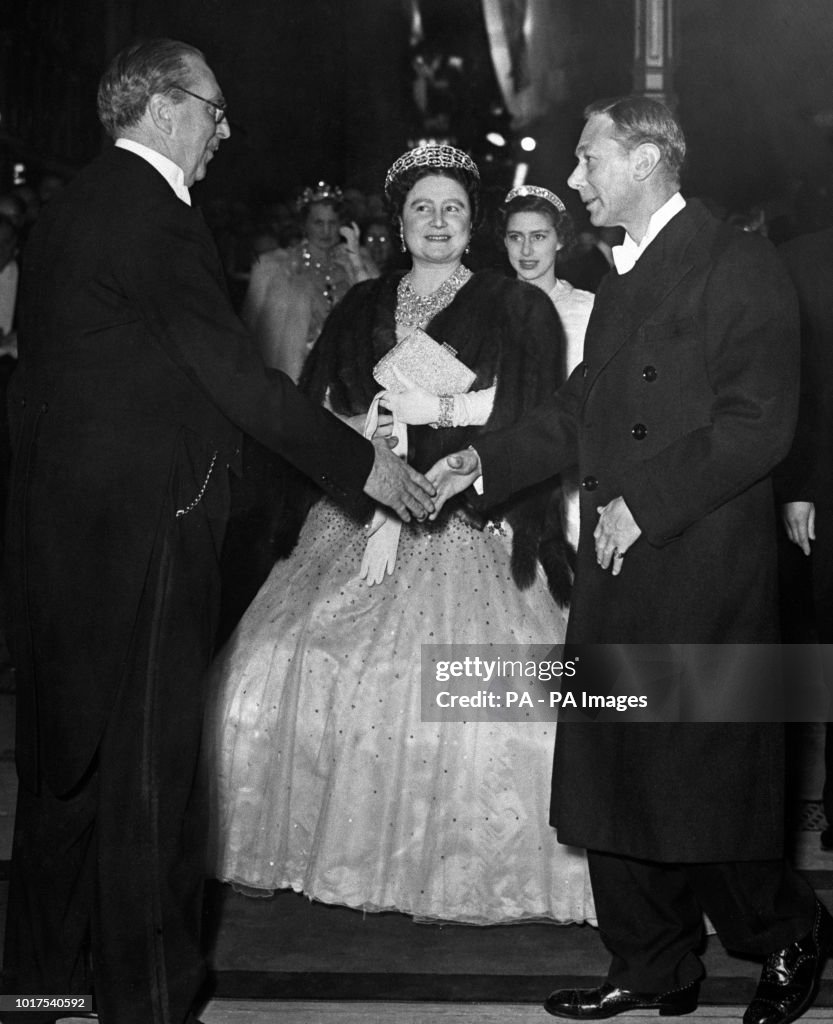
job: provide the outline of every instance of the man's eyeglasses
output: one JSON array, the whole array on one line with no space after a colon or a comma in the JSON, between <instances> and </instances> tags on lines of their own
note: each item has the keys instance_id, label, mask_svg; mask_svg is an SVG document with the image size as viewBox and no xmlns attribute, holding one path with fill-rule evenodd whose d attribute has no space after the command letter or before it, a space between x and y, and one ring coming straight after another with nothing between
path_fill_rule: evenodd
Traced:
<instances>
[{"instance_id":1,"label":"man's eyeglasses","mask_svg":"<svg viewBox=\"0 0 833 1024\"><path fill-rule=\"evenodd\" d=\"M226 117L227 105L225 101L218 102L208 99L180 86L175 86L178 90L187 94L207 104L210 109L216 125L219 125Z\"/></svg>"}]
</instances>

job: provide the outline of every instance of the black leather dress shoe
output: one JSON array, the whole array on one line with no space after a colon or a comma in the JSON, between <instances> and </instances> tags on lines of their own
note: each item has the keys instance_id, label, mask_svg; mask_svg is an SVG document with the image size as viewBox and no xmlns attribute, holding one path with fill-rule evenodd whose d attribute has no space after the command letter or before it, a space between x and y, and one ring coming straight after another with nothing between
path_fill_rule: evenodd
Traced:
<instances>
[{"instance_id":1,"label":"black leather dress shoe","mask_svg":"<svg viewBox=\"0 0 833 1024\"><path fill-rule=\"evenodd\" d=\"M814 925L808 934L784 949L771 954L766 958L756 993L743 1018L743 1024L786 1024L795 1020L809 1008L815 999L820 977L827 957L833 954L833 918L821 904L817 903Z\"/></svg>"},{"instance_id":2,"label":"black leather dress shoe","mask_svg":"<svg viewBox=\"0 0 833 1024\"><path fill-rule=\"evenodd\" d=\"M616 987L607 982L597 988L588 990L561 990L553 992L545 1002L544 1008L553 1015L579 1020L605 1019L631 1010L657 1009L660 1016L676 1016L693 1012L697 1006L700 985L699 981L678 990L660 994L640 993Z\"/></svg>"}]
</instances>

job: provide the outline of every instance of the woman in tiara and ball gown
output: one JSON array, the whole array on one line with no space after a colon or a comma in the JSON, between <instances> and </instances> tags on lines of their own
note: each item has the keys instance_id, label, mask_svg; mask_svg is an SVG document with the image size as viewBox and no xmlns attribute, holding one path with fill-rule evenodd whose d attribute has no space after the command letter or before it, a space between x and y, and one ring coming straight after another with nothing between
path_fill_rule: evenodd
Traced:
<instances>
[{"instance_id":1,"label":"woman in tiara and ball gown","mask_svg":"<svg viewBox=\"0 0 833 1024\"><path fill-rule=\"evenodd\" d=\"M372 911L398 910L420 919L485 924L527 920L582 921L594 918L584 853L559 845L547 821L555 727L553 722L421 721L420 653L422 644L553 645L564 641L570 578L555 480L506 506L495 520L479 523L463 503L444 511L435 522L396 525L378 512L370 529L324 498L312 508L291 556L277 564L213 666L206 743L215 815L214 874L252 896L290 888L317 900ZM357 285L334 310L304 370L302 388L362 430L378 391L373 367L418 327L451 348L476 377L469 393L437 396L413 387L398 397L385 393L401 445L406 433L410 462L424 468L485 432L509 424L549 394L563 379L562 329L551 302L540 291L495 271L470 272L462 263L479 207L479 171L466 153L434 143L407 152L389 170L385 187L413 267Z\"/></svg>"},{"instance_id":2,"label":"woman in tiara and ball gown","mask_svg":"<svg viewBox=\"0 0 833 1024\"><path fill-rule=\"evenodd\" d=\"M359 227L355 224L344 224L342 220L342 194L339 188L321 182L303 191L296 204L304 229L304 239L286 249L276 249L261 255L254 264L241 316L254 335L265 363L283 371L297 382L307 355L317 339L332 308L354 284L378 276L379 272L366 250L359 243Z\"/></svg>"},{"instance_id":3,"label":"woman in tiara and ball gown","mask_svg":"<svg viewBox=\"0 0 833 1024\"><path fill-rule=\"evenodd\" d=\"M504 243L509 260L518 278L542 289L553 303L563 326L565 338L565 373L568 377L583 358L584 339L595 297L593 293L577 288L555 275L558 252L566 256L575 243L575 229L570 215L561 199L548 189L538 186L526 185L509 191L498 213L498 229ZM562 493L564 505L566 536L573 550L577 549L579 530L579 500L577 470L569 470L562 474Z\"/></svg>"}]
</instances>

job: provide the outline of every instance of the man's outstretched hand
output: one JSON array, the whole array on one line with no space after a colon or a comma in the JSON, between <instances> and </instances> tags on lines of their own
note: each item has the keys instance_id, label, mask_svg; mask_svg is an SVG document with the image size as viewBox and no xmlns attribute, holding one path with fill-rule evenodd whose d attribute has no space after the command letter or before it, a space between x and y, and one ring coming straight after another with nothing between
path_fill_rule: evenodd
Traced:
<instances>
[{"instance_id":1,"label":"man's outstretched hand","mask_svg":"<svg viewBox=\"0 0 833 1024\"><path fill-rule=\"evenodd\" d=\"M423 519L435 512L433 497L436 492L434 485L424 476L410 467L391 451L388 442L392 439L379 438L374 440L375 456L373 466L364 486L364 492L376 501L389 507L398 514L403 521L408 522L412 515L418 519Z\"/></svg>"},{"instance_id":2,"label":"man's outstretched hand","mask_svg":"<svg viewBox=\"0 0 833 1024\"><path fill-rule=\"evenodd\" d=\"M479 456L473 448L469 448L447 456L436 463L427 473L428 481L436 487L436 495L434 501L435 509L430 518L434 520L447 500L471 486L482 474Z\"/></svg>"}]
</instances>

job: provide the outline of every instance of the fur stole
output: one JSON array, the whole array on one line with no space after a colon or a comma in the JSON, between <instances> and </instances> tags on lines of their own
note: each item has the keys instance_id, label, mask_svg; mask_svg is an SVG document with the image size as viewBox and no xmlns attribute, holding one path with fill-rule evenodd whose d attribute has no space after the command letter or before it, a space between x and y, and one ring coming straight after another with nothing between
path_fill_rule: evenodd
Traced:
<instances>
[{"instance_id":1,"label":"fur stole","mask_svg":"<svg viewBox=\"0 0 833 1024\"><path fill-rule=\"evenodd\" d=\"M478 435L508 426L552 393L563 382L564 340L560 319L544 292L492 270L474 274L446 307L424 328L435 340L449 344L477 376L472 390L487 388L497 381L496 399L489 421L483 426L435 430L427 426L409 428L409 462L424 472L440 458L476 442ZM300 386L313 399L322 403L326 395L337 413L353 415L364 412L379 389L371 373L375 364L396 342L394 314L401 271L354 286L332 312L306 363ZM512 574L518 586L525 589L534 581L537 559L541 557L553 595L562 605L568 601L572 575L569 548L563 536L561 495L557 477L515 496L491 514L505 517L513 529Z\"/></svg>"}]
</instances>

